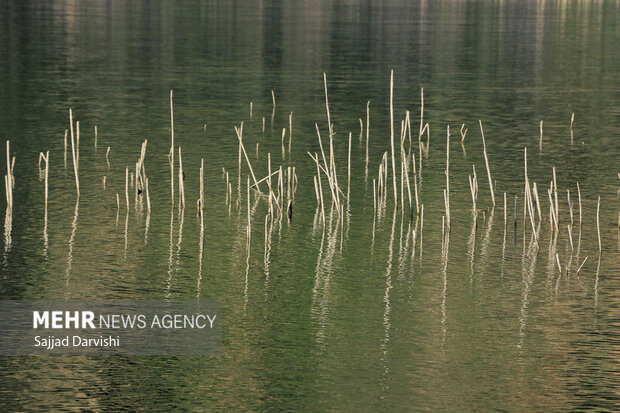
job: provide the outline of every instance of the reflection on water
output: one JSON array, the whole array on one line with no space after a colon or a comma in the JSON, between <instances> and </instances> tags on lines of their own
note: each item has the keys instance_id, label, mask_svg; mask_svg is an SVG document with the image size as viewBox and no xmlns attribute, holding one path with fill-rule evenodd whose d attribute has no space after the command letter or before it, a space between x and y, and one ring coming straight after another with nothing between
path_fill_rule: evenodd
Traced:
<instances>
[{"instance_id":1,"label":"reflection on water","mask_svg":"<svg viewBox=\"0 0 620 413\"><path fill-rule=\"evenodd\" d=\"M7 410L65 409L190 410L325 410L340 406L363 410L431 409L436 410L618 410L617 285L620 278L617 161L620 147L615 136L620 118L616 80L619 66L617 2L511 1L349 3L270 1L222 4L214 2L113 2L8 3L0 18L0 88L0 135L11 140L7 161L0 291L3 298L221 299L225 316L224 354L209 358L0 358L1 382L0 403ZM65 128L67 107L80 114L79 203L73 166L66 163L70 132ZM475 168L485 162L481 136L474 124L483 120L497 212L483 173L480 193ZM394 70L393 104L394 150L390 138L390 69ZM53 160L64 154L64 165L34 163L49 148ZM443 131L449 125L461 131L448 144ZM599 194L601 246L599 253L596 213ZM530 147L526 172L523 147Z\"/></svg>"}]
</instances>

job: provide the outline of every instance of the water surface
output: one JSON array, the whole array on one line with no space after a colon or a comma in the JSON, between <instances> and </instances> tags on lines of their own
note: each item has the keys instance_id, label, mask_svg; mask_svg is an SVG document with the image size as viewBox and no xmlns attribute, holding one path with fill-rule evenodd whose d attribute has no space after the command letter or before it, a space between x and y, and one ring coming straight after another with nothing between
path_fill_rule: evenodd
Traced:
<instances>
[{"instance_id":1,"label":"water surface","mask_svg":"<svg viewBox=\"0 0 620 413\"><path fill-rule=\"evenodd\" d=\"M237 2L55 1L43 3L8 1L0 17L0 139L10 139L15 162L15 197L11 232L3 225L0 295L3 299L219 299L224 303L224 354L211 357L2 357L0 401L7 410L119 409L138 410L581 410L618 410L620 240L618 230L620 76L620 8L616 1L321 2L263 1ZM413 235L416 217L394 207L390 179L387 206L374 216L372 183L384 152L390 150L389 83L393 68L396 134L407 109L410 113L416 151L422 86L425 100L424 121L431 123L430 146L418 183L424 210L424 230ZM267 174L267 153L271 153L273 168L295 166L299 180L292 223L285 218L265 228L266 201L251 197L252 242L246 249L246 165L238 188L238 142L234 129L242 120L249 157L259 178ZM327 74L339 180L346 183L347 137L352 132L351 198L344 222L328 215L324 226L317 211L313 182L316 167L306 152L320 152L314 125L328 136L322 73ZM124 206L125 167L134 168L143 139L148 139L146 163L153 209L146 227L146 211ZM175 144L182 146L187 205L183 214L171 208L168 154L170 146L169 90L174 90ZM533 240L529 220L523 221L523 147L529 147L529 180L538 184L543 216L538 243ZM71 107L80 123L80 201L76 201L71 155L64 166L63 139ZM450 171L452 227L449 238L441 237L447 124L451 126ZM557 170L561 227L557 240L549 229L547 193L554 165ZM200 220L196 217L200 160L205 159L206 225L201 256ZM43 182L37 167L38 152L50 150L48 219L45 223ZM498 205L493 210L477 120L482 119ZM478 219L474 222L468 180L475 163L480 187ZM292 150L282 159L281 128L289 128L289 112L293 112ZM366 173L365 136L358 138L370 99L369 165ZM573 249L569 244L567 188L574 202ZM234 203L228 208L222 168L230 173ZM599 194L602 253L597 246L596 207ZM577 213L577 181L582 195L582 225ZM462 147L458 131L464 122L469 131ZM508 198L508 223L504 223L503 192ZM543 151L539 151L539 120L543 120ZM518 224L514 225L514 196L518 196ZM570 137L571 113L575 113L573 141ZM98 147L94 149L94 125L98 126ZM104 156L110 146L110 167Z\"/></svg>"}]
</instances>

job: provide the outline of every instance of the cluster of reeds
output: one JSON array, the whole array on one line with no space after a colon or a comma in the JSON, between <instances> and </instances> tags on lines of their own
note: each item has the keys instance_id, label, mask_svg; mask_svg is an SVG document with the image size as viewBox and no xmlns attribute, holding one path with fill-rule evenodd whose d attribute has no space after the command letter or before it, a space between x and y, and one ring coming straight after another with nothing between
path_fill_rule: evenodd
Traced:
<instances>
[{"instance_id":1,"label":"cluster of reeds","mask_svg":"<svg viewBox=\"0 0 620 413\"><path fill-rule=\"evenodd\" d=\"M381 219L387 206L391 190L394 202L394 216L399 207L402 215L409 211L414 250L418 236L422 245L424 206L420 201L418 184L421 180L423 155L428 158L430 143L430 124L424 121L424 89L420 93L420 116L417 157L411 130L411 113L407 109L400 120L400 133L396 136L394 102L394 71L390 75L390 137L379 163L377 177L372 179L373 203L373 243L374 237L375 217ZM236 205L241 210L244 195L247 203L247 241L249 249L252 232L252 217L257 204L262 200L266 201L265 240L269 240L274 224L282 221L285 216L291 221L298 182L296 167L290 164L293 126L293 111L288 114L288 128L281 128L282 165L273 166L271 152L266 155L266 176L258 179L244 143L244 122L234 127L238 143L238 183ZM346 193L342 176L343 166L337 165L335 134L330 112L327 77L324 73L325 108L327 120L327 144L323 142L319 125L315 126L320 151L307 152L314 162L316 170L313 180L317 205L316 221L318 216L324 228L329 227L330 239L334 235L331 217L337 217L337 226L345 222L344 217L350 210L352 176L352 132L348 133L346 164ZM561 228L566 228L569 250L579 249L581 237L582 205L580 185L576 182L579 213L579 233L576 243L573 236L575 224L574 202L569 188L565 190L569 216L561 219L565 224L560 225L560 204L556 168L552 166L552 178L547 189L549 204L548 220L551 237L550 256L562 272L562 265L554 245ZM133 187L136 211L142 211L145 198L147 211L146 235L151 208L148 178L146 174L145 160L148 140L144 139L134 171L125 168L125 202L128 217L130 205L129 190ZM178 211L182 221L185 204L184 171L181 146L175 146L173 94L170 90L170 134L171 144L168 156L170 165L172 212L178 199ZM544 219L536 182L531 182L528 173L528 152L524 147L523 228L531 227L533 245L539 245L541 224ZM450 167L450 125L446 126L446 163L444 171L446 182L443 192L444 210L442 218L442 236L446 257L452 223ZM78 201L80 196L79 165L80 122L73 119L73 110L69 109L70 128L64 133L64 158L66 167L68 140L70 135L75 184ZM5 224L5 235L10 233L13 206L15 156L11 157L9 140L7 143L5 190L7 209ZM206 200L204 178L204 159L201 159L199 174L199 197L196 201L201 228L201 250L204 240ZM485 219L487 210L478 208L479 184L475 164L472 164L472 174L468 176L475 230L479 210ZM495 205L495 184L493 180L482 122L479 121L485 163L492 205L490 210L489 229L491 224ZM370 100L365 109L365 122L360 118L360 145L365 135L365 177L369 172ZM49 157L48 152L39 154L39 175L45 178L45 229L47 224ZM230 214L233 204L232 182L229 172L222 168L225 185L225 203ZM599 251L602 251L599 196L597 202L596 224ZM468 130L463 123L459 130L463 151ZM504 230L508 219L507 193L504 191ZM272 89L272 132L276 108L275 94ZM515 194L514 221L517 226L518 195ZM542 149L543 125L540 121L539 149ZM117 222L121 199L116 192ZM106 164L110 168L110 146L106 151ZM570 135L573 140L574 112L570 124ZM568 271L571 267L573 253L564 267ZM253 118L254 103L250 102L250 119ZM243 174L246 182L245 193L242 197ZM97 147L98 129L95 125L95 148ZM256 142L256 158L259 159L259 146ZM101 179L106 190L107 175ZM577 274L585 263L587 257L577 269ZM40 166L45 161L44 175ZM289 165L284 163L288 152ZM178 178L178 186L175 194L175 182ZM421 140L426 133L426 144ZM265 130L265 117L261 128ZM415 215L415 225L411 225ZM252 208L252 196L255 202Z\"/></svg>"}]
</instances>

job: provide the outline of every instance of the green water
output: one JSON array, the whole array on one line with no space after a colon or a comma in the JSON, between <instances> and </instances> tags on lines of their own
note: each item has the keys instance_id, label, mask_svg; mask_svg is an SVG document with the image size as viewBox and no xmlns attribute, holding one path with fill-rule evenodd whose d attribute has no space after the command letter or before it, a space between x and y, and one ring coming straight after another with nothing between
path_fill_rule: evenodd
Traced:
<instances>
[{"instance_id":1,"label":"green water","mask_svg":"<svg viewBox=\"0 0 620 413\"><path fill-rule=\"evenodd\" d=\"M253 2L34 2L6 1L0 13L0 164L5 175L6 138L16 159L12 228L2 227L0 297L4 299L218 299L225 309L223 354L207 357L0 357L0 407L10 411L41 410L413 410L619 410L620 404L618 365L620 358L620 238L618 232L620 152L620 7L616 1L576 1ZM431 126L430 147L418 177L419 197L424 206L424 229L413 238L414 221L394 207L390 176L387 206L374 218L372 179L376 179L381 158L390 147L389 70L394 69L394 106L397 136L406 109L410 111L416 154L421 88L425 91L424 119ZM271 152L273 168L295 166L299 181L291 223L284 217L265 233L266 200L251 197L252 242L247 250L246 164L238 187L238 142L233 127L243 121L247 151L258 178L267 175L267 153ZM343 223L329 213L324 226L317 211L313 182L316 167L306 152L320 152L314 122L328 139L322 73L327 73L339 181L346 184L347 136L352 131L351 196ZM146 164L152 208L147 231L146 210L137 211L131 191L129 214L125 207L125 167L132 169L147 138ZM170 207L170 89L174 90L175 144L182 146L187 204L184 214ZM533 239L529 220L523 221L523 146L528 146L529 180L538 184L543 216L538 244ZM80 200L77 204L70 152L64 167L63 138L71 107L80 123ZM449 240L442 242L445 179L446 125L451 125L450 197L452 224ZM549 227L548 186L556 166L561 228L555 241ZM202 256L199 220L196 215L201 157L205 160L206 221ZM477 119L483 122L491 171L496 184L497 206L493 211ZM37 166L38 153L50 150L48 219L44 213L44 183ZM474 226L468 177L475 163L480 187L478 221ZM283 160L280 134L293 111L292 151ZM358 138L370 99L369 167L366 175L365 139ZM565 190L570 189L574 208L573 249L568 240L569 209ZM234 203L228 211L222 168L230 173ZM602 252L599 256L596 215L599 194ZM582 225L578 216L576 182L582 194ZM462 148L458 132L463 122L469 130ZM504 224L503 192L508 198L508 224ZM542 153L539 149L539 120L544 120ZM575 112L574 139L570 139L570 115ZM98 148L94 149L94 125L98 125ZM7 203L2 195L0 206L3 218ZM272 89L277 100L272 121ZM518 223L514 225L515 195Z\"/></svg>"}]
</instances>

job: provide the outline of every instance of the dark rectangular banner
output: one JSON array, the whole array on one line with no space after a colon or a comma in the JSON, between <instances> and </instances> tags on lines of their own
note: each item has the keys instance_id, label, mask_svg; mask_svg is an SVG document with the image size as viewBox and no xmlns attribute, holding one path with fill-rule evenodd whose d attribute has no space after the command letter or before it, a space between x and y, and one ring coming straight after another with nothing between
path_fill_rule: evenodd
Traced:
<instances>
[{"instance_id":1,"label":"dark rectangular banner","mask_svg":"<svg viewBox=\"0 0 620 413\"><path fill-rule=\"evenodd\" d=\"M219 301L53 301L22 301L0 300L0 355L51 355L55 354L144 355L209 355L221 353L222 345L222 309Z\"/></svg>"}]
</instances>

